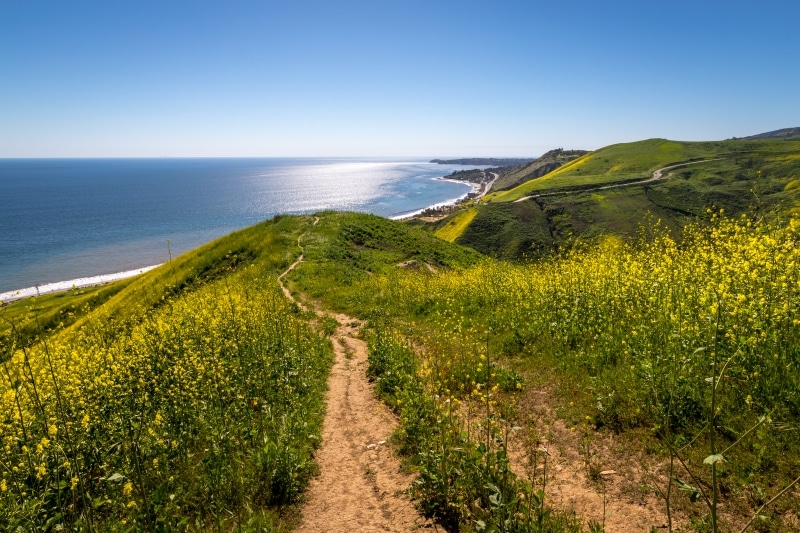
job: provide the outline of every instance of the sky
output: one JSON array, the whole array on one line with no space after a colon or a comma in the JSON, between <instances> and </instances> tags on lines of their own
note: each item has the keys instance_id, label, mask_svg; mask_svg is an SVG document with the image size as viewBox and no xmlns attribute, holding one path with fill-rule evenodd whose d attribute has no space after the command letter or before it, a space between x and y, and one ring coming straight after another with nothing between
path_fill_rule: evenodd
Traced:
<instances>
[{"instance_id":1,"label":"sky","mask_svg":"<svg viewBox=\"0 0 800 533\"><path fill-rule=\"evenodd\" d=\"M557 1L305 1L71 1L0 0L0 157L197 157L536 156L552 148L596 149L609 144L659 137L681 140L717 140L800 125L800 1Z\"/></svg>"}]
</instances>

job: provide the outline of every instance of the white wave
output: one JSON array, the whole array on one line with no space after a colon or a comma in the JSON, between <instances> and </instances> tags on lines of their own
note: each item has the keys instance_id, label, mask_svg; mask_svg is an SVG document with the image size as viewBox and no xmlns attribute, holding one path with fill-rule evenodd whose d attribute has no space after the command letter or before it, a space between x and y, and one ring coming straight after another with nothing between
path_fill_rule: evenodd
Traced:
<instances>
[{"instance_id":1,"label":"white wave","mask_svg":"<svg viewBox=\"0 0 800 533\"><path fill-rule=\"evenodd\" d=\"M472 190L456 198L430 205L420 209L406 212L396 213L387 217L392 220L401 220L415 216L429 209L436 209L441 207L452 206L467 198L469 194L479 192L481 185L470 182L466 182L461 180L449 179L445 177L437 177L431 179L442 181L446 181L470 186Z\"/></svg>"},{"instance_id":2,"label":"white wave","mask_svg":"<svg viewBox=\"0 0 800 533\"><path fill-rule=\"evenodd\" d=\"M59 292L67 291L74 288L79 288L103 284L132 277L146 272L155 268L161 265L153 265L137 269L115 273L86 277L65 281L50 283L22 289L0 293L0 302L6 303L28 297Z\"/></svg>"}]
</instances>

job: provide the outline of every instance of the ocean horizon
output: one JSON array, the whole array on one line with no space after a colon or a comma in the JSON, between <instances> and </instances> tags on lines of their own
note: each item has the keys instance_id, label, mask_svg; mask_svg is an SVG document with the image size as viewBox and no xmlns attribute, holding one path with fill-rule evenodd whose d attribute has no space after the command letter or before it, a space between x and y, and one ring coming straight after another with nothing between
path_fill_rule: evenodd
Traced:
<instances>
[{"instance_id":1,"label":"ocean horizon","mask_svg":"<svg viewBox=\"0 0 800 533\"><path fill-rule=\"evenodd\" d=\"M431 206L455 202L473 190L469 184L440 179L455 170L477 167L432 164L421 158L104 158L100 159L0 159L0 285L0 295L23 289L136 270L155 265L231 232L282 214L307 214L329 209L365 212L391 218L405 217Z\"/></svg>"}]
</instances>

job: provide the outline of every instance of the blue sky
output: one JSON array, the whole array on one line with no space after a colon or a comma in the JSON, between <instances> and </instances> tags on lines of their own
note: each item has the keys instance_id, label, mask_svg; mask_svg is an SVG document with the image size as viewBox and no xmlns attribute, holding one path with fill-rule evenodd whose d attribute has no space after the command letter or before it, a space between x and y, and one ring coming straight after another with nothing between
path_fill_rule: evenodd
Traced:
<instances>
[{"instance_id":1,"label":"blue sky","mask_svg":"<svg viewBox=\"0 0 800 533\"><path fill-rule=\"evenodd\" d=\"M165 1L153 2L0 0L0 157L319 156L533 156L555 147L594 149L608 144L658 137L686 140L721 139L800 125L800 2L674 1L669 2L573 1L548 2L390 1Z\"/></svg>"}]
</instances>

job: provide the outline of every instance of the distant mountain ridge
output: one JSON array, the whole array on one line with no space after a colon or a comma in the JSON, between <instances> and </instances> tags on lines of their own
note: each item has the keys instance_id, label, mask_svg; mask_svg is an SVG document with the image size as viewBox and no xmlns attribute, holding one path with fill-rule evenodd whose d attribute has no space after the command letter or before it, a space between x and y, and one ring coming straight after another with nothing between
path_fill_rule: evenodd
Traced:
<instances>
[{"instance_id":1,"label":"distant mountain ridge","mask_svg":"<svg viewBox=\"0 0 800 533\"><path fill-rule=\"evenodd\" d=\"M750 136L741 138L743 140L779 139L790 140L800 140L800 127L793 127L791 128L785 128Z\"/></svg>"},{"instance_id":2,"label":"distant mountain ridge","mask_svg":"<svg viewBox=\"0 0 800 533\"><path fill-rule=\"evenodd\" d=\"M581 150L565 150L559 148L547 152L532 162L512 168L502 174L493 187L494 191L509 189L513 188L527 181L546 175L566 163L588 153L587 151Z\"/></svg>"},{"instance_id":3,"label":"distant mountain ridge","mask_svg":"<svg viewBox=\"0 0 800 533\"><path fill-rule=\"evenodd\" d=\"M462 158L458 159L433 159L429 163L442 164L474 165L485 166L517 166L526 164L536 160L536 158Z\"/></svg>"}]
</instances>

